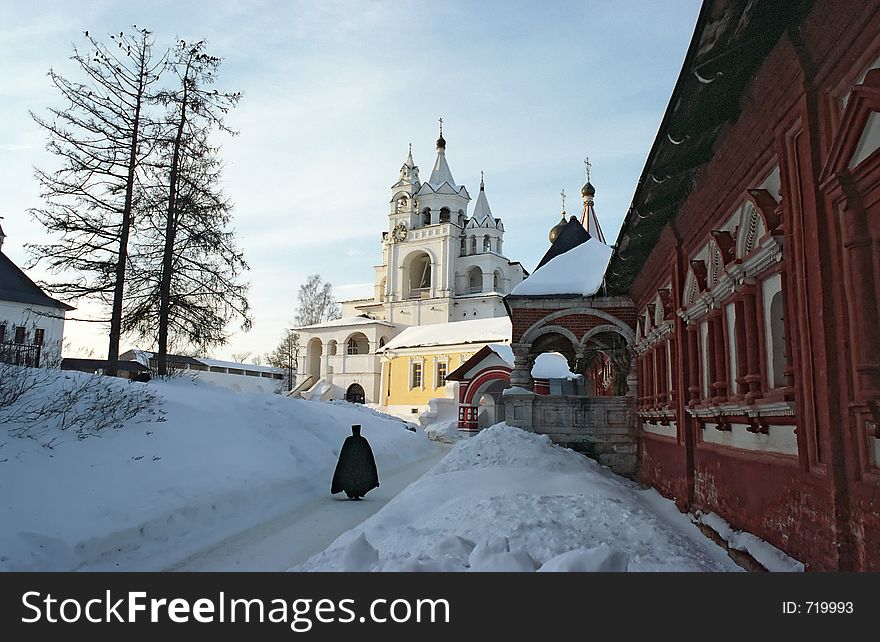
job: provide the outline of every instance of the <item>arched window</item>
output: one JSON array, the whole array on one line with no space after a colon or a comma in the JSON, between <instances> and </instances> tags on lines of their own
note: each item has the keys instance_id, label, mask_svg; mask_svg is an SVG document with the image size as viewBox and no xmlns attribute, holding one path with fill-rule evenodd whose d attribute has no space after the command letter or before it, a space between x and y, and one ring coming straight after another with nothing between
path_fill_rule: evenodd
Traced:
<instances>
[{"instance_id":1,"label":"arched window","mask_svg":"<svg viewBox=\"0 0 880 642\"><path fill-rule=\"evenodd\" d=\"M378 344L379 348L385 347L386 341L385 337L381 337Z\"/></svg>"},{"instance_id":2,"label":"arched window","mask_svg":"<svg viewBox=\"0 0 880 642\"><path fill-rule=\"evenodd\" d=\"M430 225L431 223L431 211L429 208L425 208L422 213L423 225Z\"/></svg>"},{"instance_id":3,"label":"arched window","mask_svg":"<svg viewBox=\"0 0 880 642\"><path fill-rule=\"evenodd\" d=\"M440 211L440 217L439 219L441 223L450 221L450 212L449 208L443 207Z\"/></svg>"},{"instance_id":4,"label":"arched window","mask_svg":"<svg viewBox=\"0 0 880 642\"><path fill-rule=\"evenodd\" d=\"M471 254L477 254L477 241L476 236L472 236L470 237L471 241L470 243L471 249Z\"/></svg>"},{"instance_id":5,"label":"arched window","mask_svg":"<svg viewBox=\"0 0 880 642\"><path fill-rule=\"evenodd\" d=\"M769 342L771 351L768 360L768 383L771 388L782 387L786 385L785 369L786 365L784 306L782 292L778 291L771 300L769 312Z\"/></svg>"},{"instance_id":6,"label":"arched window","mask_svg":"<svg viewBox=\"0 0 880 642\"><path fill-rule=\"evenodd\" d=\"M482 292L482 272L480 268L475 266L468 271L468 293L478 293Z\"/></svg>"},{"instance_id":7,"label":"arched window","mask_svg":"<svg viewBox=\"0 0 880 642\"><path fill-rule=\"evenodd\" d=\"M493 278L493 288L495 292L502 292L502 282L503 278L501 273L499 270L495 270Z\"/></svg>"},{"instance_id":8,"label":"arched window","mask_svg":"<svg viewBox=\"0 0 880 642\"><path fill-rule=\"evenodd\" d=\"M483 241L483 253L486 253L491 251L491 240L489 236L490 235L485 235Z\"/></svg>"},{"instance_id":9,"label":"arched window","mask_svg":"<svg viewBox=\"0 0 880 642\"><path fill-rule=\"evenodd\" d=\"M397 199L396 208L397 213L400 213L406 211L408 204L408 200L407 196L403 195Z\"/></svg>"},{"instance_id":10,"label":"arched window","mask_svg":"<svg viewBox=\"0 0 880 642\"><path fill-rule=\"evenodd\" d=\"M502 239L499 237L497 240L497 252L499 255L503 255L502 252Z\"/></svg>"},{"instance_id":11,"label":"arched window","mask_svg":"<svg viewBox=\"0 0 880 642\"><path fill-rule=\"evenodd\" d=\"M328 343L328 355L331 356L336 356L337 354L337 342L334 340L330 340Z\"/></svg>"},{"instance_id":12,"label":"arched window","mask_svg":"<svg viewBox=\"0 0 880 642\"><path fill-rule=\"evenodd\" d=\"M431 285L431 259L426 253L422 252L414 257L409 263L409 298L419 298L426 294L430 289Z\"/></svg>"},{"instance_id":13,"label":"arched window","mask_svg":"<svg viewBox=\"0 0 880 642\"><path fill-rule=\"evenodd\" d=\"M467 254L467 248L466 237L461 235L460 240L460 255L462 256L466 256Z\"/></svg>"},{"instance_id":14,"label":"arched window","mask_svg":"<svg viewBox=\"0 0 880 642\"><path fill-rule=\"evenodd\" d=\"M459 209L457 213L458 217L458 225L462 227L464 226L465 216L464 211L460 209Z\"/></svg>"},{"instance_id":15,"label":"arched window","mask_svg":"<svg viewBox=\"0 0 880 642\"><path fill-rule=\"evenodd\" d=\"M358 349L358 343L355 338L351 338L348 342L347 347L347 355L355 355L359 354Z\"/></svg>"}]
</instances>

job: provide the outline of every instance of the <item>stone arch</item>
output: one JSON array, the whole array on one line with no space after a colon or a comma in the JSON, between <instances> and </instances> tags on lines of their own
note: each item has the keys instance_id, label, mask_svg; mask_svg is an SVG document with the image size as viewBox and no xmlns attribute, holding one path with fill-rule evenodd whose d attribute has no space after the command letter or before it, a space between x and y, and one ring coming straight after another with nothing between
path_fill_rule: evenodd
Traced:
<instances>
[{"instance_id":1,"label":"stone arch","mask_svg":"<svg viewBox=\"0 0 880 642\"><path fill-rule=\"evenodd\" d=\"M546 316L532 325L524 332L519 340L522 343L531 343L534 337L538 336L538 331L545 327L560 327L558 326L546 326L550 322L568 316L581 315L594 316L605 320L616 326L621 334L625 337L628 343L633 343L634 339L634 331L625 323L611 314L594 308L570 308L565 310L559 311ZM573 340L574 345L578 345L578 339ZM569 330L565 330L573 337Z\"/></svg>"},{"instance_id":2,"label":"stone arch","mask_svg":"<svg viewBox=\"0 0 880 642\"><path fill-rule=\"evenodd\" d=\"M482 292L483 278L483 274L481 268L478 266L473 266L468 271L468 293L478 293Z\"/></svg>"},{"instance_id":3,"label":"stone arch","mask_svg":"<svg viewBox=\"0 0 880 642\"><path fill-rule=\"evenodd\" d=\"M602 324L604 325L599 325L593 328L583 335L579 343L580 347L585 347L589 341L593 339L597 336L604 333L616 333L622 336L626 339L626 336L622 334L617 326L612 324Z\"/></svg>"},{"instance_id":4,"label":"stone arch","mask_svg":"<svg viewBox=\"0 0 880 642\"><path fill-rule=\"evenodd\" d=\"M343 343L344 349L346 355L360 355L369 353L369 341L367 337L363 332L355 331L348 335Z\"/></svg>"},{"instance_id":5,"label":"stone arch","mask_svg":"<svg viewBox=\"0 0 880 642\"><path fill-rule=\"evenodd\" d=\"M365 403L365 392L362 386L355 382L348 387L345 394L345 401L350 403L363 404Z\"/></svg>"},{"instance_id":6,"label":"stone arch","mask_svg":"<svg viewBox=\"0 0 880 642\"><path fill-rule=\"evenodd\" d=\"M405 297L411 298L419 293L430 289L433 281L433 268L437 262L431 251L427 247L412 252L406 256L401 265L403 273L403 282L405 289Z\"/></svg>"},{"instance_id":7,"label":"stone arch","mask_svg":"<svg viewBox=\"0 0 880 642\"><path fill-rule=\"evenodd\" d=\"M444 222L449 222L451 217L451 210L447 207L442 207L440 211L439 218L439 222L443 223Z\"/></svg>"},{"instance_id":8,"label":"stone arch","mask_svg":"<svg viewBox=\"0 0 880 642\"><path fill-rule=\"evenodd\" d=\"M307 374L316 381L320 377L321 359L323 351L323 346L321 341L318 337L314 337L308 341L306 348L306 360Z\"/></svg>"},{"instance_id":9,"label":"stone arch","mask_svg":"<svg viewBox=\"0 0 880 642\"><path fill-rule=\"evenodd\" d=\"M481 395L485 388L493 382L498 381L502 381L509 384L510 374L510 369L503 366L497 366L480 372L468 385L463 400L464 404L471 405L479 392Z\"/></svg>"},{"instance_id":10,"label":"stone arch","mask_svg":"<svg viewBox=\"0 0 880 642\"><path fill-rule=\"evenodd\" d=\"M504 278L500 269L495 269L493 275L493 290L500 293L503 292L503 284Z\"/></svg>"}]
</instances>

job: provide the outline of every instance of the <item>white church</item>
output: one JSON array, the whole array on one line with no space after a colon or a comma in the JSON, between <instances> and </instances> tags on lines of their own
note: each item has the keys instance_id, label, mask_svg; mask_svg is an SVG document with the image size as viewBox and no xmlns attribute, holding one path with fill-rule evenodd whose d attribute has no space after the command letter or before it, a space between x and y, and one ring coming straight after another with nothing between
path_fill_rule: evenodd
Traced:
<instances>
[{"instance_id":1,"label":"white church","mask_svg":"<svg viewBox=\"0 0 880 642\"><path fill-rule=\"evenodd\" d=\"M436 159L428 181L422 183L410 149L393 186L386 231L382 233L381 262L375 267L374 294L369 298L342 302L342 319L295 329L300 335L297 385L292 395L324 400L343 399L363 403L380 403L383 381L381 356L377 351L408 327L507 317L502 298L528 275L520 263L507 259L503 253L504 223L491 212L482 178L472 214L467 213L471 197L465 186L456 183L447 161L441 121L440 136L436 142Z\"/></svg>"}]
</instances>

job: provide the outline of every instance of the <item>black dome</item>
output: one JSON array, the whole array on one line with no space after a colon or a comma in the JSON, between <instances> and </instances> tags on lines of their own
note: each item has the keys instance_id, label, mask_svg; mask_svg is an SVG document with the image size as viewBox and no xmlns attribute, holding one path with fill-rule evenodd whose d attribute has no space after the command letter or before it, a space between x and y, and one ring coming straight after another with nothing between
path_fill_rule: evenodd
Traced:
<instances>
[{"instance_id":1,"label":"black dome","mask_svg":"<svg viewBox=\"0 0 880 642\"><path fill-rule=\"evenodd\" d=\"M588 181L583 187L581 192L583 196L594 196L596 192L595 187Z\"/></svg>"},{"instance_id":2,"label":"black dome","mask_svg":"<svg viewBox=\"0 0 880 642\"><path fill-rule=\"evenodd\" d=\"M446 145L446 142L441 133L439 138L437 139L436 144L437 149L445 149Z\"/></svg>"}]
</instances>

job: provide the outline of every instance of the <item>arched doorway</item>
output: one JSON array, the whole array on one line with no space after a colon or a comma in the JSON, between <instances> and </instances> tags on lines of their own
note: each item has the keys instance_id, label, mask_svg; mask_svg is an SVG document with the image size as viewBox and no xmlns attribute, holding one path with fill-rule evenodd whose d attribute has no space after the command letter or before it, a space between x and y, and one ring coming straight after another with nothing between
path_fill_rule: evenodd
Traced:
<instances>
[{"instance_id":1,"label":"arched doorway","mask_svg":"<svg viewBox=\"0 0 880 642\"><path fill-rule=\"evenodd\" d=\"M320 376L320 372L321 360L323 348L321 340L318 338L312 338L307 345L307 374L313 379L312 383L315 383Z\"/></svg>"},{"instance_id":2,"label":"arched doorway","mask_svg":"<svg viewBox=\"0 0 880 642\"><path fill-rule=\"evenodd\" d=\"M363 404L365 403L365 392L361 385L354 383L348 387L345 396L345 400L350 403Z\"/></svg>"},{"instance_id":3,"label":"arched doorway","mask_svg":"<svg viewBox=\"0 0 880 642\"><path fill-rule=\"evenodd\" d=\"M494 380L485 387L478 396L477 408L478 406L477 417L478 429L486 428L501 422L505 421L505 407L502 394L505 389L510 387L508 382L500 380Z\"/></svg>"}]
</instances>

